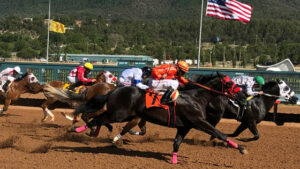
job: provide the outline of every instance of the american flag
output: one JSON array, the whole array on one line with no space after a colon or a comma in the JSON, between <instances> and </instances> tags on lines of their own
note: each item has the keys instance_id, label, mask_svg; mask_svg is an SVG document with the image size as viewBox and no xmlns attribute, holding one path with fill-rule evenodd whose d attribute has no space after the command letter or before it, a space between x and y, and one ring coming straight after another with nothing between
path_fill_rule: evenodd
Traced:
<instances>
[{"instance_id":1,"label":"american flag","mask_svg":"<svg viewBox=\"0 0 300 169\"><path fill-rule=\"evenodd\" d=\"M213 16L217 17L221 19L230 20L236 20L246 23L250 22L252 7L253 6L243 3L233 0L208 0L206 12L207 17L208 16Z\"/></svg>"}]
</instances>

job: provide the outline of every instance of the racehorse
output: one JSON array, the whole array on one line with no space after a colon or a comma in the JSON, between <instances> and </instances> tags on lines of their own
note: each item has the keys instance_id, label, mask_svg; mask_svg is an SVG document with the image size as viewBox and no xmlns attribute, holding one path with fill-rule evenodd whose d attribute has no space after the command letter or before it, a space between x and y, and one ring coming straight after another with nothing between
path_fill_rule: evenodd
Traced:
<instances>
[{"instance_id":1,"label":"racehorse","mask_svg":"<svg viewBox=\"0 0 300 169\"><path fill-rule=\"evenodd\" d=\"M3 112L7 111L10 104L12 100L16 100L20 98L21 94L28 93L36 94L42 91L42 87L39 83L38 79L36 78L34 74L30 73L30 72L28 69L27 72L23 75L21 79L13 81L10 85L6 93L7 94L1 93L4 97L5 98L5 102L3 108L4 109L0 109L0 114L3 114Z\"/></svg>"},{"instance_id":2,"label":"racehorse","mask_svg":"<svg viewBox=\"0 0 300 169\"><path fill-rule=\"evenodd\" d=\"M238 140L246 142L260 139L259 138L259 134L257 129L257 125L263 120L278 98L284 98L292 104L296 104L298 99L295 95L294 91L282 80L278 80L274 81L270 81L262 86L263 95L259 95L254 97L248 101L246 108L243 115L241 119L241 123L235 131L234 133L227 135L231 137L236 137L246 129L248 128L254 136L253 138L243 138ZM207 108L208 120L215 127L225 112L228 113L232 113L238 116L239 109L233 105L228 103L228 99L223 96L219 96L210 102Z\"/></svg>"},{"instance_id":3,"label":"racehorse","mask_svg":"<svg viewBox=\"0 0 300 169\"><path fill-rule=\"evenodd\" d=\"M216 76L202 76L201 82L207 86L203 86L195 82L189 90L181 91L176 101L175 112L176 112L174 120L174 128L177 128L177 132L175 140L174 139L173 150L172 163L177 163L177 152L182 141L191 128L203 131L221 140L227 142L230 146L239 150L243 154L248 152L245 149L227 138L227 136L219 131L206 120L206 107L209 101L220 94L225 94L228 89L223 82L224 75L220 75ZM117 122L130 121L138 116L147 121L161 125L166 126L170 123L169 118L169 112L163 108L154 107L147 110L146 105L145 91L144 91L136 87L129 86L127 87L121 87L114 90L107 95L102 96L103 98L98 100L104 100L106 103L107 111L102 114L89 123L88 126L100 125ZM100 106L105 104L99 102Z\"/></svg>"},{"instance_id":4,"label":"racehorse","mask_svg":"<svg viewBox=\"0 0 300 169\"><path fill-rule=\"evenodd\" d=\"M107 92L115 88L115 84L105 83L111 80L116 81L115 77L111 72L107 71L101 71L96 77L96 82L95 84L91 86L87 86L81 89L80 93L75 96L79 99L75 100L74 100L66 98L60 99L60 101L68 103L73 107L77 107L81 104L88 100L95 95L100 94L100 95L107 94ZM46 98L46 99L42 104L41 106L43 110L44 116L42 120L43 121L47 120L48 114L51 118L50 122L51 121L54 121L55 118L53 113L48 109L48 106L52 104L58 100L58 99L47 94L46 94L44 90L44 94ZM47 84L45 84L43 88L45 89L49 85L55 88L62 89L64 88L65 84L64 82L60 81L52 81ZM73 120L70 116L64 116L71 120ZM82 100L80 101L77 100ZM74 122L76 121L75 119Z\"/></svg>"}]
</instances>

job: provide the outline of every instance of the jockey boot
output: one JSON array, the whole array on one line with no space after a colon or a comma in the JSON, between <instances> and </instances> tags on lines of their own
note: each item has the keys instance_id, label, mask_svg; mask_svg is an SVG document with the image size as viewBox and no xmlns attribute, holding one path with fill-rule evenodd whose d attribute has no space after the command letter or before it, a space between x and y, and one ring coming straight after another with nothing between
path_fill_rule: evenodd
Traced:
<instances>
[{"instance_id":1,"label":"jockey boot","mask_svg":"<svg viewBox=\"0 0 300 169\"><path fill-rule=\"evenodd\" d=\"M7 80L5 84L4 84L2 88L4 91L6 93L8 89L9 85L11 81L9 80Z\"/></svg>"},{"instance_id":2,"label":"jockey boot","mask_svg":"<svg viewBox=\"0 0 300 169\"><path fill-rule=\"evenodd\" d=\"M164 94L161 99L161 104L169 104L173 102L173 101L171 96L174 91L174 89L172 88L168 88L166 92Z\"/></svg>"},{"instance_id":3,"label":"jockey boot","mask_svg":"<svg viewBox=\"0 0 300 169\"><path fill-rule=\"evenodd\" d=\"M247 99L244 100L246 101L242 104L240 104L240 110L237 116L237 120L240 121L242 120L244 113L244 112L247 107L246 104L247 106Z\"/></svg>"}]
</instances>

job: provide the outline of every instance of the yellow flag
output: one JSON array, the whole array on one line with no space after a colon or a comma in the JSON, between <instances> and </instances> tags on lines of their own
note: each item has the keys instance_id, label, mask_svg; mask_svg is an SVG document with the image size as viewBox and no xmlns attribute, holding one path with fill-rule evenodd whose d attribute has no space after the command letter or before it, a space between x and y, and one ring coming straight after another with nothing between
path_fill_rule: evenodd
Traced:
<instances>
[{"instance_id":1,"label":"yellow flag","mask_svg":"<svg viewBox=\"0 0 300 169\"><path fill-rule=\"evenodd\" d=\"M59 33L65 33L65 29L64 24L60 23L61 22L56 22L52 20L50 20L50 31L51 31Z\"/></svg>"}]
</instances>

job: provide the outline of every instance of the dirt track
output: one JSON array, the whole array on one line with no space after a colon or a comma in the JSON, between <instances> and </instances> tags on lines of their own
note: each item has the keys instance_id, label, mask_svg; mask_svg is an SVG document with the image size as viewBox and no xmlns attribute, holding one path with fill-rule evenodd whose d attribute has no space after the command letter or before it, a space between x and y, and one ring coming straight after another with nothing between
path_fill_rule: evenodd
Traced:
<instances>
[{"instance_id":1,"label":"dirt track","mask_svg":"<svg viewBox=\"0 0 300 169\"><path fill-rule=\"evenodd\" d=\"M247 143L243 143L234 139L238 143L243 144L250 153L247 155L241 155L238 151L231 148L227 148L224 144L219 142L214 146L208 142L209 136L200 131L192 130L187 136L180 148L178 155L179 164L176 165L170 164L173 141L175 136L176 130L147 123L147 135L142 137L126 135L114 148L110 142L113 136L119 132L124 124L114 124L114 129L113 134L108 135L107 129L103 127L98 138L90 138L83 133L79 134L74 134L66 133L66 129L71 123L59 114L60 110L53 111L56 116L56 122L51 122L41 123L42 113L41 108L36 108L16 106L11 106L6 116L0 116L0 168L33 168L44 169L53 168L57 169L64 168L78 168L82 169L95 168L202 168L253 168L262 169L269 168L276 169L291 168L300 169L300 124L292 123L285 123L285 125L279 127L270 122L264 122L258 126L261 137L258 141ZM233 132L239 123L233 120L225 119L216 127L225 133ZM253 137L248 130L240 136L243 137ZM296 109L291 107L291 111Z\"/></svg>"}]
</instances>

